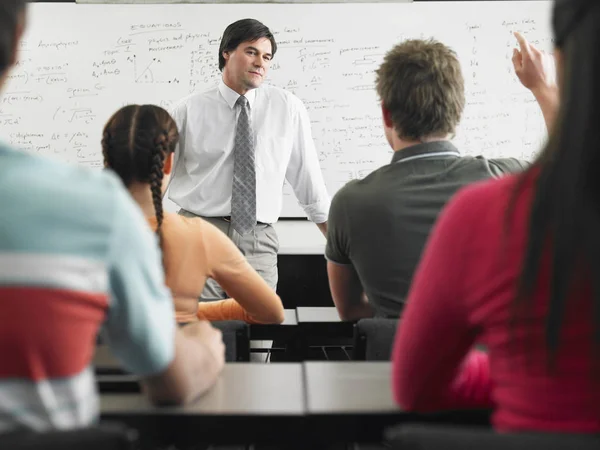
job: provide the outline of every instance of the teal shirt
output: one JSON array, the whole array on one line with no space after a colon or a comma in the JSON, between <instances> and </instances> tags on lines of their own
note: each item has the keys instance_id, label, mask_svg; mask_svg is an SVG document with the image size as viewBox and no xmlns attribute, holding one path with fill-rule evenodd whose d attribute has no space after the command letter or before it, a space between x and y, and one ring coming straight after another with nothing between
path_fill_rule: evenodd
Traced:
<instances>
[{"instance_id":1,"label":"teal shirt","mask_svg":"<svg viewBox=\"0 0 600 450\"><path fill-rule=\"evenodd\" d=\"M57 260L79 258L83 265L104 268L104 273L95 273L96 278L106 277L108 300L107 313L103 325L103 336L126 370L139 375L157 374L167 368L174 356L175 321L171 294L165 286L160 252L155 235L149 228L140 210L116 176L107 171L94 170L66 164L13 150L0 143L0 255L26 255L36 262L36 255ZM34 278L13 280L0 276L0 286L12 284L22 286L36 282ZM72 277L65 277L67 285L87 275L74 272Z\"/></svg>"}]
</instances>

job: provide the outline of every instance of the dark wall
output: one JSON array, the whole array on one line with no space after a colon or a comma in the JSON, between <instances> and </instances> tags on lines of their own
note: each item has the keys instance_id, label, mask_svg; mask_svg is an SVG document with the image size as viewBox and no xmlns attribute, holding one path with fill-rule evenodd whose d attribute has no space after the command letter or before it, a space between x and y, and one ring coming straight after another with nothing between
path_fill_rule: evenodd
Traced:
<instances>
[{"instance_id":1,"label":"dark wall","mask_svg":"<svg viewBox=\"0 0 600 450\"><path fill-rule=\"evenodd\" d=\"M323 255L278 255L279 278L277 291L282 299L285 308L293 308L297 306L333 306L333 302L330 294L326 269L326 261Z\"/></svg>"}]
</instances>

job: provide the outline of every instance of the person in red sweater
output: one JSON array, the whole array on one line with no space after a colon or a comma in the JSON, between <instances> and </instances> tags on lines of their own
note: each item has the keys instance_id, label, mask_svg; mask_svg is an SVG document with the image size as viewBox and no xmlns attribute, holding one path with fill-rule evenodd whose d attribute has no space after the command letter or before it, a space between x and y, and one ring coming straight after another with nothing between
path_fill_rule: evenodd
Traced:
<instances>
[{"instance_id":1,"label":"person in red sweater","mask_svg":"<svg viewBox=\"0 0 600 450\"><path fill-rule=\"evenodd\" d=\"M553 26L560 98L541 68L544 55L518 35L521 51L515 50L513 61L522 84L531 89L542 106L551 134L549 142L531 168L522 174L470 185L456 194L439 217L416 272L394 346L392 358L392 387L395 400L406 410L420 412L474 408L493 409L492 424L497 431L538 431L574 433L600 433L600 206L600 53L600 3L596 0L559 0L554 3ZM474 349L475 343L488 347L485 353Z\"/></svg>"}]
</instances>

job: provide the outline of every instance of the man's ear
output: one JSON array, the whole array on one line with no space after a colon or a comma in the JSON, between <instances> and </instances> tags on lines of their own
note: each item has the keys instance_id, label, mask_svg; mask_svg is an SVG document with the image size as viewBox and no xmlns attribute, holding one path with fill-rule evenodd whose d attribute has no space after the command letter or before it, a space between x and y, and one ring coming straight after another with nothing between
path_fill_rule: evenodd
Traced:
<instances>
[{"instance_id":1,"label":"man's ear","mask_svg":"<svg viewBox=\"0 0 600 450\"><path fill-rule=\"evenodd\" d=\"M171 154L170 152L165 160L165 161L163 169L163 174L167 175L171 174L173 168L174 154L172 151Z\"/></svg>"},{"instance_id":2,"label":"man's ear","mask_svg":"<svg viewBox=\"0 0 600 450\"><path fill-rule=\"evenodd\" d=\"M393 128L393 124L391 115L390 111L386 109L382 102L381 106L382 114L384 123L387 128Z\"/></svg>"}]
</instances>

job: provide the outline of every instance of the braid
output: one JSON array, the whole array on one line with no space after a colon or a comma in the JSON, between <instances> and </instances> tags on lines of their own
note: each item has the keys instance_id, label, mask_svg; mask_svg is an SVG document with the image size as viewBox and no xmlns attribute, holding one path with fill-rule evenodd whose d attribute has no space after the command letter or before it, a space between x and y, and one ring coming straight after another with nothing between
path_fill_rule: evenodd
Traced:
<instances>
[{"instance_id":1,"label":"braid","mask_svg":"<svg viewBox=\"0 0 600 450\"><path fill-rule=\"evenodd\" d=\"M150 169L150 184L153 200L157 225L156 233L159 239L160 248L162 249L162 242L161 227L163 220L162 193L162 183L164 175L163 169L163 165L165 157L165 149L168 137L166 133L162 133L158 139L152 151L152 155Z\"/></svg>"},{"instance_id":2,"label":"braid","mask_svg":"<svg viewBox=\"0 0 600 450\"><path fill-rule=\"evenodd\" d=\"M102 142L101 140L102 153L105 167L110 167L112 166L110 158L110 148L112 144L112 137L110 132L107 128L103 133Z\"/></svg>"}]
</instances>

